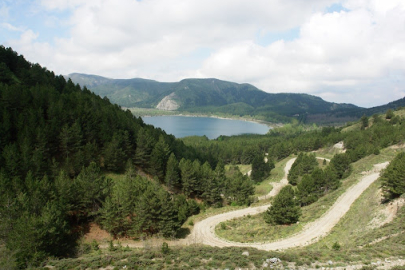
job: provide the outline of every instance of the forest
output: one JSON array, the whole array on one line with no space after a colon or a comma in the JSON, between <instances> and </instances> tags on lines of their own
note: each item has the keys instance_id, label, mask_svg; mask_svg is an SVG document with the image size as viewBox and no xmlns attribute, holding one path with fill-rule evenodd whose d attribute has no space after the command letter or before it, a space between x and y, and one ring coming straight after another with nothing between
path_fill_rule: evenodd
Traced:
<instances>
[{"instance_id":1,"label":"forest","mask_svg":"<svg viewBox=\"0 0 405 270\"><path fill-rule=\"evenodd\" d=\"M74 255L79 240L89 222L97 222L113 235L139 237L160 233L164 236L174 236L187 217L199 211L199 206L195 199L203 199L205 204L219 206L225 203L249 203L249 196L253 194L253 184L248 177L236 172L229 176L224 174L224 164L211 154L193 148L161 130L145 124L141 119L89 91L36 64L32 64L10 48L0 47L0 154L0 240L16 259L17 265L21 267L37 265L48 256L64 257ZM126 177L122 182L114 182L106 176L106 172L125 173ZM245 190L231 188L236 185L247 185Z\"/></svg>"},{"instance_id":2,"label":"forest","mask_svg":"<svg viewBox=\"0 0 405 270\"><path fill-rule=\"evenodd\" d=\"M18 268L36 267L49 257L63 258L76 256L79 242L89 223L95 222L115 237L128 237L140 240L155 234L165 238L176 237L182 225L188 217L208 207L221 207L225 205L247 205L252 204L255 184L266 178L274 167L274 163L291 155L299 156L288 178L296 187L298 201L293 203L295 208L313 203L320 197L339 186L341 180L351 174L351 163L371 154L378 155L381 149L405 140L405 122L390 110L384 115L363 116L358 123L352 123L346 127L326 127L304 126L299 123L287 124L264 135L222 136L215 140L209 140L205 137L192 137L177 139L162 130L146 124L138 117L83 87L36 64L32 64L12 49L0 46L0 237L1 255L12 258ZM336 143L344 140L346 152L334 156L325 168L317 168L314 157L303 153L313 151ZM392 183L390 175L396 173L388 171L385 183L387 200L404 192L403 184ZM227 164L252 164L252 176L243 175L234 165L230 171L224 170ZM124 177L114 180L108 177L108 173L117 173ZM291 190L285 190L285 195L291 197ZM397 163L402 164L403 157L399 157ZM269 223L280 221L269 219ZM265 156L268 163L263 162Z\"/></svg>"}]
</instances>

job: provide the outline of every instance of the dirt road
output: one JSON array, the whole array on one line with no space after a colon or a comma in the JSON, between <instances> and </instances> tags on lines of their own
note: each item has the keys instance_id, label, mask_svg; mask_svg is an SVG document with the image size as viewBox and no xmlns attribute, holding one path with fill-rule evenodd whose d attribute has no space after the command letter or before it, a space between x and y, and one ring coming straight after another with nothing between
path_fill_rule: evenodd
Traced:
<instances>
[{"instance_id":1,"label":"dirt road","mask_svg":"<svg viewBox=\"0 0 405 270\"><path fill-rule=\"evenodd\" d=\"M322 237L328 234L331 230L346 213L355 200L379 177L379 171L387 166L388 162L376 165L374 170L367 175L361 178L359 182L348 189L345 193L341 195L329 210L322 217L315 221L306 225L302 232L285 239L270 243L242 243L229 241L218 238L215 234L215 228L220 222L250 214L251 215L257 214L265 211L270 205L266 205L257 207L251 207L210 217L195 224L193 231L184 241L188 244L200 243L213 246L224 247L228 246L251 247L264 250L280 250L300 246L305 246L317 241ZM286 175L294 161L290 161L286 163L285 171Z\"/></svg>"},{"instance_id":2,"label":"dirt road","mask_svg":"<svg viewBox=\"0 0 405 270\"><path fill-rule=\"evenodd\" d=\"M258 197L259 200L263 200L274 196L277 195L282 188L283 187L287 185L288 183L287 177L288 173L296 159L297 158L292 158L287 162L285 167L284 170L284 175L283 179L279 182L274 182L269 184L272 184L273 188L267 195L265 195Z\"/></svg>"}]
</instances>

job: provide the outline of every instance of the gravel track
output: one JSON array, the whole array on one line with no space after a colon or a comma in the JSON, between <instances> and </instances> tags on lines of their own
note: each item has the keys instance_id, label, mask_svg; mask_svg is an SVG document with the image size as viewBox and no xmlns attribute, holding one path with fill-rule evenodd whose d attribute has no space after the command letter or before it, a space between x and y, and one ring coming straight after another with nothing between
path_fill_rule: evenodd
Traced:
<instances>
[{"instance_id":1,"label":"gravel track","mask_svg":"<svg viewBox=\"0 0 405 270\"><path fill-rule=\"evenodd\" d=\"M281 250L295 247L308 245L317 241L329 233L330 231L348 211L353 203L379 176L379 171L387 166L388 162L380 164L377 164L372 172L368 172L369 174L361 178L358 183L349 188L345 193L341 195L328 211L320 218L306 225L302 231L290 237L270 243L244 243L228 241L217 237L215 233L215 227L220 223L224 221L248 215L258 214L265 211L271 205L265 205L257 207L251 207L221 214L207 218L195 224L192 233L185 239L181 242L189 244L201 243L207 245L221 247L237 246L242 247L252 247L263 250ZM266 195L265 199L278 193L281 188L285 185L286 176L273 188L271 194ZM287 163L284 171L286 175L291 167L295 159L291 159Z\"/></svg>"}]
</instances>

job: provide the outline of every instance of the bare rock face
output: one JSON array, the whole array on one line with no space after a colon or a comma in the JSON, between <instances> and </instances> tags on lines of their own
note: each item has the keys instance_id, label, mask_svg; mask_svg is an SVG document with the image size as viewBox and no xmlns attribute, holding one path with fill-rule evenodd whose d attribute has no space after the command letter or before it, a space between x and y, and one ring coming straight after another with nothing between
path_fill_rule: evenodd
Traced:
<instances>
[{"instance_id":1,"label":"bare rock face","mask_svg":"<svg viewBox=\"0 0 405 270\"><path fill-rule=\"evenodd\" d=\"M173 99L175 97L175 93L171 93L171 94L163 98L156 107L157 109L162 110L173 111L178 109L179 108L179 104Z\"/></svg>"}]
</instances>

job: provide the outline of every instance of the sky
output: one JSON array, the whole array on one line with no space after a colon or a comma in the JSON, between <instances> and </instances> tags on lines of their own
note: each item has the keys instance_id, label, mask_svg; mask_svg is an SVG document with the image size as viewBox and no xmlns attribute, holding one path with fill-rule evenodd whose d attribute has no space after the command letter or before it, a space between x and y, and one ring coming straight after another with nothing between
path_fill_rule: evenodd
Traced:
<instances>
[{"instance_id":1,"label":"sky","mask_svg":"<svg viewBox=\"0 0 405 270\"><path fill-rule=\"evenodd\" d=\"M213 78L240 83L249 83L268 93L305 93L318 96L330 102L350 103L363 107L377 106L405 97L405 0L193 0L0 0L0 44L13 49L33 63L37 63L58 74L66 75L74 72L98 75L111 78L143 78L166 82L179 81L186 78Z\"/></svg>"}]
</instances>

